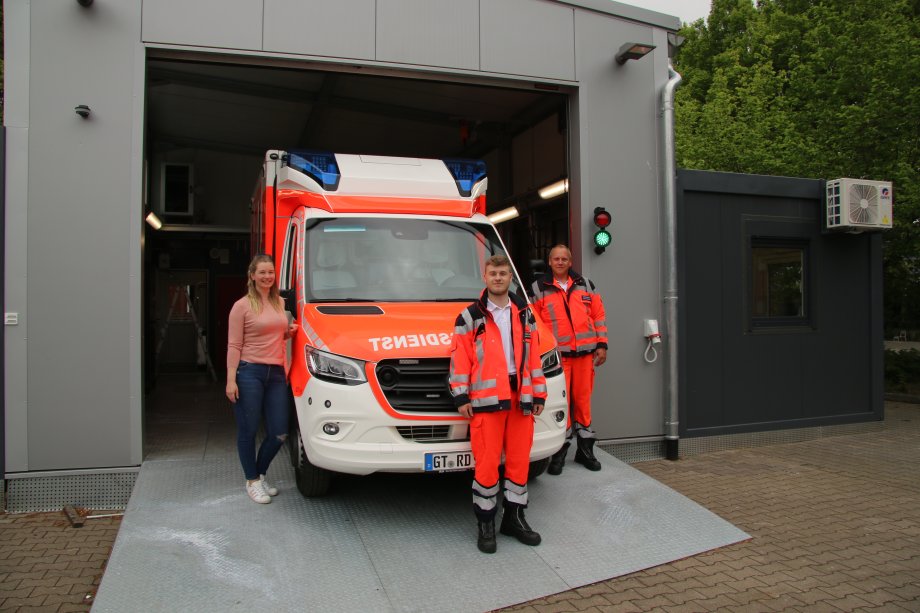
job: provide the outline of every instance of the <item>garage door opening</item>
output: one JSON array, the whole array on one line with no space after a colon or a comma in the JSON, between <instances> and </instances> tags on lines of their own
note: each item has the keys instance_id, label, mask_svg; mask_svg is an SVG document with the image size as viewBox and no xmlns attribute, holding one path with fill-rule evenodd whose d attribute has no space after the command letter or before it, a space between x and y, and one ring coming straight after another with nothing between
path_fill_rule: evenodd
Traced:
<instances>
[{"instance_id":1,"label":"garage door opening","mask_svg":"<svg viewBox=\"0 0 920 613\"><path fill-rule=\"evenodd\" d=\"M366 74L354 67L341 72L293 67L212 62L200 57L167 58L151 57L147 63L145 207L163 223L161 228L145 227L144 252L145 459L175 452L179 443L204 449L210 436L232 433L232 413L223 397L228 315L233 302L245 293L246 269L250 256L250 201L265 151L272 148L325 150L346 153L435 158L452 157L484 159L489 170L488 214L507 211L510 218L497 226L525 284L553 245L569 239L569 210L566 190L545 199L539 190L568 178L568 94L559 88L522 84L490 84L420 78L406 74Z\"/></svg>"}]
</instances>

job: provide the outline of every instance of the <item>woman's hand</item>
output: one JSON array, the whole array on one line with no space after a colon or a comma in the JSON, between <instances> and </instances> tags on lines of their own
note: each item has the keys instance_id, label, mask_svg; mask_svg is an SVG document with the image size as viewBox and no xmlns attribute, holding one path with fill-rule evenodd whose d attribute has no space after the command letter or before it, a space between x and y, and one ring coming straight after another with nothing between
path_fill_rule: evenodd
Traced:
<instances>
[{"instance_id":1,"label":"woman's hand","mask_svg":"<svg viewBox=\"0 0 920 613\"><path fill-rule=\"evenodd\" d=\"M239 393L237 383L233 380L228 380L226 387L226 395L231 403L235 403L239 397Z\"/></svg>"},{"instance_id":2,"label":"woman's hand","mask_svg":"<svg viewBox=\"0 0 920 613\"><path fill-rule=\"evenodd\" d=\"M285 336L286 339L294 338L296 335L298 327L296 321L291 321Z\"/></svg>"}]
</instances>

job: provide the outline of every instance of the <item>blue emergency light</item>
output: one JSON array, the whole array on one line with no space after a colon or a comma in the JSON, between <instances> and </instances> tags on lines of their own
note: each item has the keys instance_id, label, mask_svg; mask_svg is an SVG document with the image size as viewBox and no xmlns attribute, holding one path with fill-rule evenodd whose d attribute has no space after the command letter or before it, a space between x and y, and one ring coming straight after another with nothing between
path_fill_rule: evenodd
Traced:
<instances>
[{"instance_id":1,"label":"blue emergency light","mask_svg":"<svg viewBox=\"0 0 920 613\"><path fill-rule=\"evenodd\" d=\"M306 150L290 151L286 158L287 165L309 176L322 186L326 191L335 191L338 187L341 175L334 153Z\"/></svg>"},{"instance_id":2,"label":"blue emergency light","mask_svg":"<svg viewBox=\"0 0 920 613\"><path fill-rule=\"evenodd\" d=\"M470 196L474 185L487 176L485 161L480 160L448 158L442 159L455 181L461 196L466 197Z\"/></svg>"}]
</instances>

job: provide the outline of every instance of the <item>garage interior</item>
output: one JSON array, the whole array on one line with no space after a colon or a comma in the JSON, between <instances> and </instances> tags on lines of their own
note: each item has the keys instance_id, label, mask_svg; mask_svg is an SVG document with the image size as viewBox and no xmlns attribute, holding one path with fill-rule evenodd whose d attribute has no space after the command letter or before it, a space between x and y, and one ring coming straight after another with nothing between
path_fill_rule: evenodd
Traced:
<instances>
[{"instance_id":1,"label":"garage interior","mask_svg":"<svg viewBox=\"0 0 920 613\"><path fill-rule=\"evenodd\" d=\"M245 293L245 270L250 258L249 203L266 149L301 149L411 157L485 159L489 173L488 214L515 207L519 216L498 224L499 231L525 283L529 283L535 261L544 261L550 247L569 238L567 192L543 199L539 190L568 178L567 125L568 93L564 88L528 82L492 82L404 72L369 70L359 66L319 67L314 64L168 53L147 58L144 216L152 213L163 225L158 228L145 224L143 242L144 308L144 459L202 449L230 434L233 426L223 395L227 317L232 303Z\"/></svg>"}]
</instances>

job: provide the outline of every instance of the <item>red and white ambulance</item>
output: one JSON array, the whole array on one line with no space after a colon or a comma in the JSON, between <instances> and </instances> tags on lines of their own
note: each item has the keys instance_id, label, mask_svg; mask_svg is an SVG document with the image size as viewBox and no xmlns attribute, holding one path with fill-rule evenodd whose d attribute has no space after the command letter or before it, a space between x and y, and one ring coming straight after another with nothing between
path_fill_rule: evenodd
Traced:
<instances>
[{"instance_id":1,"label":"red and white ambulance","mask_svg":"<svg viewBox=\"0 0 920 613\"><path fill-rule=\"evenodd\" d=\"M268 150L252 204L253 249L274 255L281 290L286 293L300 329L291 346L290 380L294 399L290 441L298 488L306 497L326 494L335 473L364 475L376 472L438 472L468 469L473 465L467 420L456 412L447 383L452 332L457 313L481 295L483 263L490 255L507 253L494 227L485 215L486 166L480 161L423 159ZM551 332L540 324L540 350L549 393L544 412L536 418L530 475L539 474L564 441L567 407L560 359ZM522 283L515 270L511 291L524 295Z\"/></svg>"}]
</instances>

